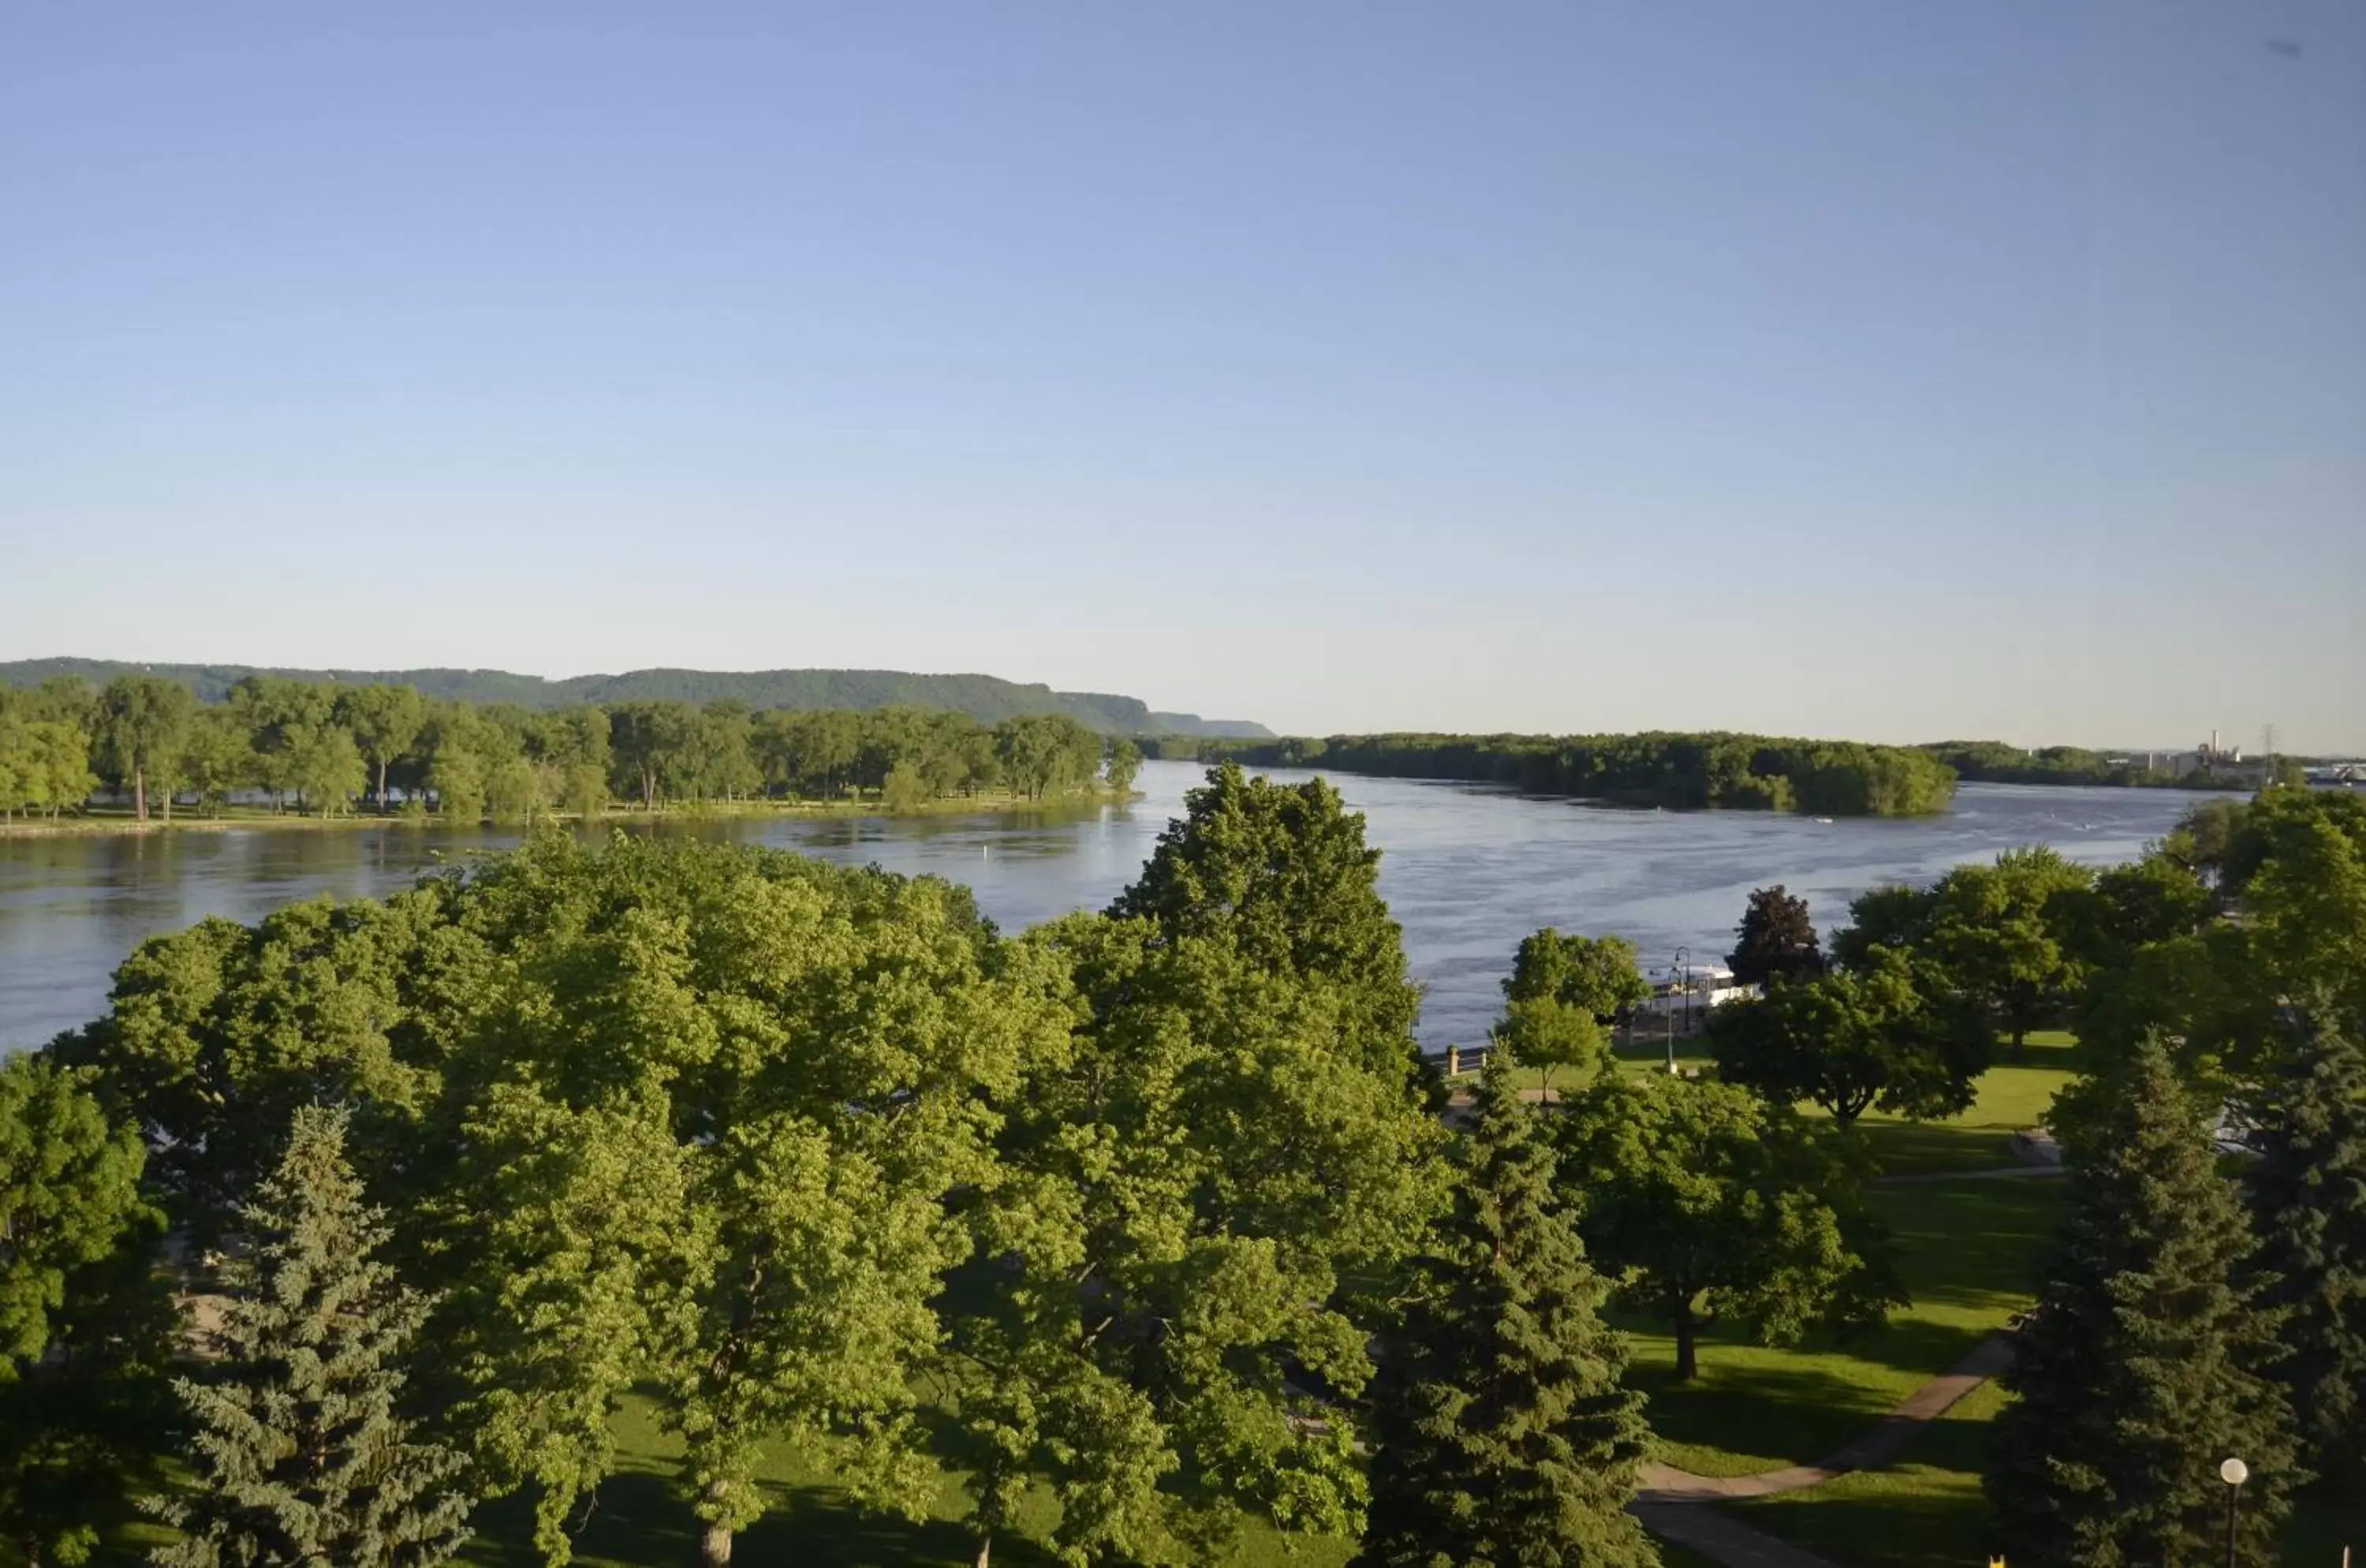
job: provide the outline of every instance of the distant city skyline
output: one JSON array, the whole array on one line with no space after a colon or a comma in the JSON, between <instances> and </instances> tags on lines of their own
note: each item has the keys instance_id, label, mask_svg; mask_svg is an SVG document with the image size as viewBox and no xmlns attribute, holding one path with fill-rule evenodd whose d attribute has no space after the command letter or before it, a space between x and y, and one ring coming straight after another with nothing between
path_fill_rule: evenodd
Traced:
<instances>
[{"instance_id":1,"label":"distant city skyline","mask_svg":"<svg viewBox=\"0 0 2366 1568\"><path fill-rule=\"evenodd\" d=\"M987 673L1301 732L1694 729L2183 750L2208 738L2319 756L2366 753L2366 12L2352 0L2008 0L1975 6L1369 3L806 8L739 0L667 7L577 6L10 9L0 35L0 660L55 656L362 669L447 666L535 673L841 667Z\"/></svg>"}]
</instances>

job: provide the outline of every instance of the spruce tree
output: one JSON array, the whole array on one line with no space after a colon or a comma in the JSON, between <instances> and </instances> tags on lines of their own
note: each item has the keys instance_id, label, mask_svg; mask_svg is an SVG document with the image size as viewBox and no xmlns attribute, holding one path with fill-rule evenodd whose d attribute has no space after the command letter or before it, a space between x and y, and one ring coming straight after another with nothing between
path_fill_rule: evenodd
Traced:
<instances>
[{"instance_id":1,"label":"spruce tree","mask_svg":"<svg viewBox=\"0 0 2366 1568\"><path fill-rule=\"evenodd\" d=\"M1426 1261L1427 1286L1384 1358L1374 1397L1373 1498L1358 1568L1650 1568L1658 1553L1626 1508L1648 1440L1639 1395L1621 1387L1625 1345L1596 1315L1607 1288L1588 1264L1572 1221L1553 1201L1551 1151L1528 1127L1532 1115L1493 1066L1482 1091L1444 1253Z\"/></svg>"},{"instance_id":2,"label":"spruce tree","mask_svg":"<svg viewBox=\"0 0 2366 1568\"><path fill-rule=\"evenodd\" d=\"M447 1561L465 1539L468 1499L448 1486L461 1459L440 1446L414 1441L394 1405L403 1380L396 1363L428 1310L424 1299L401 1288L371 1255L388 1237L379 1212L362 1204L360 1186L344 1156L345 1112L313 1105L298 1111L284 1159L242 1212L250 1253L231 1266L218 1379L175 1385L193 1422L198 1484L191 1495L151 1503L152 1511L181 1529L185 1539L154 1551L151 1560L165 1568L418 1568Z\"/></svg>"},{"instance_id":3,"label":"spruce tree","mask_svg":"<svg viewBox=\"0 0 2366 1568\"><path fill-rule=\"evenodd\" d=\"M2242 1493L2240 1553L2246 1562L2270 1562L2289 1493L2301 1479L2283 1390L2262 1372L2277 1357L2278 1316L2246 1283L2253 1245L2233 1184L2218 1171L2213 1134L2157 1041L2147 1041L2095 1092L2096 1110L2070 1147L2067 1210L2041 1278L2041 1300L2003 1382L2021 1397L1996 1420L1986 1483L2000 1546L2018 1568L2152 1568L2214 1562L2225 1550L2228 1491L2217 1473L2224 1459L2243 1459L2254 1478Z\"/></svg>"},{"instance_id":4,"label":"spruce tree","mask_svg":"<svg viewBox=\"0 0 2366 1568\"><path fill-rule=\"evenodd\" d=\"M2352 1490L2366 1483L2366 1061L2354 1043L2321 1024L2294 1052L2258 1108L2259 1159L2249 1173L2251 1210L2261 1245L2258 1264L2265 1300L2282 1310L2282 1340L2291 1353L2275 1372L2289 1393L2298 1429L2312 1468Z\"/></svg>"}]
</instances>

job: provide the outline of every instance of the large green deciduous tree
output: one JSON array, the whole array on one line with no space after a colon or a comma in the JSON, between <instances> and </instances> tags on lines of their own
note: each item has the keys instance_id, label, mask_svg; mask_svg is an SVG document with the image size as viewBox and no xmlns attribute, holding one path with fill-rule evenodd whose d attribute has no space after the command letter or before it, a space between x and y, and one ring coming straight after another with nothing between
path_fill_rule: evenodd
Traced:
<instances>
[{"instance_id":1,"label":"large green deciduous tree","mask_svg":"<svg viewBox=\"0 0 2366 1568\"><path fill-rule=\"evenodd\" d=\"M345 1112L311 1105L296 1113L284 1159L243 1213L249 1253L233 1261L218 1342L219 1375L175 1384L196 1426L194 1489L153 1503L151 1511L178 1529L182 1538L151 1555L162 1568L424 1568L451 1559L466 1538L470 1499L449 1484L463 1464L457 1452L418 1439L395 1405L404 1382L399 1360L426 1315L426 1304L371 1256L388 1238L380 1213L366 1206L344 1153Z\"/></svg>"},{"instance_id":2,"label":"large green deciduous tree","mask_svg":"<svg viewBox=\"0 0 2366 1568\"><path fill-rule=\"evenodd\" d=\"M1990 1031L1944 998L1928 998L1903 960L1884 952L1873 967L1777 982L1765 996L1727 1004L1714 1010L1707 1033L1721 1079L1753 1089L1777 1103L1813 1101L1845 1127L1869 1108L1918 1119L1955 1115L1972 1104L1977 1077L1987 1068Z\"/></svg>"},{"instance_id":3,"label":"large green deciduous tree","mask_svg":"<svg viewBox=\"0 0 2366 1568\"><path fill-rule=\"evenodd\" d=\"M172 789L196 705L191 690L179 682L149 676L127 675L113 681L101 692L94 739L110 774L133 793L135 817L143 822L148 817L148 792L152 779L163 786L164 817L169 821Z\"/></svg>"},{"instance_id":4,"label":"large green deciduous tree","mask_svg":"<svg viewBox=\"0 0 2366 1568\"><path fill-rule=\"evenodd\" d=\"M259 782L261 769L244 720L230 706L201 708L194 716L181 756L181 778L185 786L196 795L200 802L217 815L235 790Z\"/></svg>"},{"instance_id":5,"label":"large green deciduous tree","mask_svg":"<svg viewBox=\"0 0 2366 1568\"><path fill-rule=\"evenodd\" d=\"M136 1120L153 1151L150 1172L202 1245L233 1225L235 1204L274 1167L294 1111L319 1099L356 1104L365 1111L354 1132L373 1164L379 1149L413 1151L412 1163L424 1159L422 1122L441 1093L443 1069L460 1020L480 1005L492 978L482 941L448 921L448 884L434 883L381 903L319 900L285 906L250 928L217 919L141 943L117 971L108 1014L53 1045L60 1059L96 1068L102 1092Z\"/></svg>"},{"instance_id":6,"label":"large green deciduous tree","mask_svg":"<svg viewBox=\"0 0 2366 1568\"><path fill-rule=\"evenodd\" d=\"M1284 786L1228 763L1209 772L1207 784L1187 793L1187 816L1170 824L1137 881L1121 893L1111 913L1149 919L1170 940L1219 935L1251 964L1272 974L1317 978L1335 993L1348 1044L1377 1070L1411 1078L1421 1071L1413 1030L1419 1011L1420 993L1407 977L1402 934L1377 889L1378 851L1366 846L1363 816L1345 810L1337 792L1321 779Z\"/></svg>"},{"instance_id":7,"label":"large green deciduous tree","mask_svg":"<svg viewBox=\"0 0 2366 1568\"><path fill-rule=\"evenodd\" d=\"M931 1303L973 1241L949 1198L992 1185L1000 1107L1018 1099L1022 1062L1058 1050L1069 1029L1065 978L1047 953L1007 948L954 886L709 846L618 842L595 854L548 835L476 874L456 895L461 918L502 956L497 1006L463 1024L448 1075L470 1082L460 1173L432 1205L439 1247L461 1282L446 1314L473 1408L487 1412L486 1462L508 1483L532 1478L548 1488L539 1533L546 1554L562 1558L564 1504L605 1473L611 1406L638 1379L659 1392L658 1416L684 1440L684 1481L703 1526L703 1560L727 1561L735 1536L767 1506L755 1467L774 1444L796 1444L866 1502L910 1512L927 1500L912 1380L939 1352Z\"/></svg>"},{"instance_id":8,"label":"large green deciduous tree","mask_svg":"<svg viewBox=\"0 0 2366 1568\"><path fill-rule=\"evenodd\" d=\"M0 716L0 820L18 811L44 811L53 822L62 810L82 805L100 782L90 769L88 742L84 728L66 719L28 718L12 714Z\"/></svg>"},{"instance_id":9,"label":"large green deciduous tree","mask_svg":"<svg viewBox=\"0 0 2366 1568\"><path fill-rule=\"evenodd\" d=\"M2357 1045L2328 1024L2319 1023L2292 1054L2254 1105L2256 1163L2246 1172L2250 1212L2261 1245L2255 1264L2263 1283L2260 1299L2282 1316L2279 1337L2290 1354L2275 1370L2287 1390L2311 1468L2352 1492L2366 1484L2366 1062Z\"/></svg>"},{"instance_id":10,"label":"large green deciduous tree","mask_svg":"<svg viewBox=\"0 0 2366 1568\"><path fill-rule=\"evenodd\" d=\"M1374 887L1375 857L1327 785L1284 789L1228 768L1212 774L1112 917L1073 917L1030 934L1074 978L1081 1016L1066 1046L1037 1055L1006 1122L995 1180L968 1208L981 1262L967 1271L952 1330L977 1528L983 1543L1007 1523L1031 1472L1049 1475L1063 1514L1053 1545L1070 1561L1216 1554L1244 1508L1289 1532L1354 1532L1367 1495L1346 1408L1309 1390L1351 1398L1370 1376L1368 1282L1386 1279L1419 1244L1440 1200L1440 1131L1409 1037L1417 996L1405 981L1400 937Z\"/></svg>"},{"instance_id":11,"label":"large green deciduous tree","mask_svg":"<svg viewBox=\"0 0 2366 1568\"><path fill-rule=\"evenodd\" d=\"M1501 985L1508 1003L1548 1000L1579 1010L1606 1025L1651 997L1633 944L1618 937L1588 938L1545 928L1523 939L1515 949L1512 973Z\"/></svg>"},{"instance_id":12,"label":"large green deciduous tree","mask_svg":"<svg viewBox=\"0 0 2366 1568\"><path fill-rule=\"evenodd\" d=\"M149 1451L162 1423L156 1403L172 1324L170 1305L152 1263L161 1225L139 1190L144 1151L135 1128L111 1124L84 1075L28 1053L0 1063L0 1535L31 1568L86 1562L98 1543L98 1527L120 1511L125 1476Z\"/></svg>"},{"instance_id":13,"label":"large green deciduous tree","mask_svg":"<svg viewBox=\"0 0 2366 1568\"><path fill-rule=\"evenodd\" d=\"M2086 974L2076 943L2092 895L2092 874L2047 848L2005 851L1992 864L1958 866L1928 889L1896 886L1874 888L1852 903L1853 925L1834 938L1835 955L1849 968L1868 967L1877 948L1888 949L1940 968L1950 989L1984 1002L1996 1024L2010 1037L2015 1060L2022 1055L2027 1033L2067 1008Z\"/></svg>"},{"instance_id":14,"label":"large green deciduous tree","mask_svg":"<svg viewBox=\"0 0 2366 1568\"><path fill-rule=\"evenodd\" d=\"M352 735L342 728L325 723L290 732L280 765L283 783L321 816L327 817L349 810L351 801L367 788L368 771Z\"/></svg>"},{"instance_id":15,"label":"large green deciduous tree","mask_svg":"<svg viewBox=\"0 0 2366 1568\"><path fill-rule=\"evenodd\" d=\"M1143 761L1141 748L1131 739L1121 738L1112 744L1105 769L1107 784L1113 792L1122 796L1131 793Z\"/></svg>"},{"instance_id":16,"label":"large green deciduous tree","mask_svg":"<svg viewBox=\"0 0 2366 1568\"><path fill-rule=\"evenodd\" d=\"M1561 1068L1597 1069L1608 1060L1608 1022L1650 996L1632 945L1622 939L1567 935L1548 927L1523 939L1515 950L1512 973L1498 984L1505 998L1504 1013L1491 1032L1493 1043L1523 1065L1541 1069L1545 1091L1550 1094L1552 1076Z\"/></svg>"},{"instance_id":17,"label":"large green deciduous tree","mask_svg":"<svg viewBox=\"0 0 2366 1568\"><path fill-rule=\"evenodd\" d=\"M151 1268L160 1227L139 1190L144 1150L134 1127L111 1125L84 1076L28 1053L0 1062L0 1538L31 1566L86 1562L98 1542L98 1527L120 1507L123 1479L160 1424L153 1402L169 1329L169 1310Z\"/></svg>"},{"instance_id":18,"label":"large green deciduous tree","mask_svg":"<svg viewBox=\"0 0 2366 1568\"><path fill-rule=\"evenodd\" d=\"M1987 999L2011 1042L2015 1060L2022 1057L2028 1032L2045 1023L2062 1007L2080 977L2080 967L2063 942L2067 902L2090 886L2091 874L2041 847L2002 852L1992 866L1959 866L1937 885L1939 907L1932 940L1932 956L1944 964L1955 987L1967 995Z\"/></svg>"},{"instance_id":19,"label":"large green deciduous tree","mask_svg":"<svg viewBox=\"0 0 2366 1568\"><path fill-rule=\"evenodd\" d=\"M1049 1408L1058 1418L1011 1432L1023 1463L1050 1470L1070 1517L1054 1544L1076 1554L1153 1554L1171 1536L1205 1560L1245 1507L1288 1531L1353 1533L1366 1496L1346 1413L1300 1386L1306 1374L1350 1398L1369 1377L1369 1304L1355 1294L1359 1281L1385 1278L1419 1243L1440 1198L1441 1130L1416 1085L1373 1061L1354 1029L1355 1005L1320 976L1265 971L1220 937L1169 938L1149 921L1074 916L1034 935L1073 972L1087 1011L1070 1051L1041 1058L1009 1114L997 1190L978 1216L982 1256L1022 1258L1023 1269L980 1272L978 1313L955 1326L961 1345L1004 1344L980 1359L1003 1368L976 1396L991 1409ZM1061 1454L1076 1424L1088 1421L1129 1446L1082 1466ZM1193 1486L1160 1496L1158 1476L1177 1463Z\"/></svg>"},{"instance_id":20,"label":"large green deciduous tree","mask_svg":"<svg viewBox=\"0 0 2366 1568\"><path fill-rule=\"evenodd\" d=\"M43 1356L51 1339L51 1315L63 1304L73 1273L114 1253L126 1230L145 1213L139 1188L146 1153L135 1126L112 1125L89 1087L92 1076L60 1067L43 1055L28 1053L0 1061L0 1382Z\"/></svg>"},{"instance_id":21,"label":"large green deciduous tree","mask_svg":"<svg viewBox=\"0 0 2366 1568\"><path fill-rule=\"evenodd\" d=\"M2006 1556L2034 1568L2212 1562L2223 1549L2227 1501L2218 1467L2229 1456L2246 1461L2253 1479L2244 1493L2239 1560L2267 1564L2297 1477L2297 1452L2283 1390L2267 1375L2279 1352L2279 1314L2249 1291L2243 1276L2254 1246L2233 1184L2218 1170L2209 1116L2195 1105L2158 1044L2146 1044L2091 1092L2101 1105L2067 1140L2068 1208L2040 1273L2038 1307L2018 1338L2006 1386L2021 1397L1996 1418L1985 1485Z\"/></svg>"},{"instance_id":22,"label":"large green deciduous tree","mask_svg":"<svg viewBox=\"0 0 2366 1568\"><path fill-rule=\"evenodd\" d=\"M39 1359L17 1360L0 1372L0 1538L28 1568L89 1562L101 1542L101 1528L125 1512L127 1487L153 1462L170 1423L166 1376L177 1318L165 1277L153 1266L160 1227L145 1213L124 1228L111 1255L67 1271L58 1304L48 1314L48 1346Z\"/></svg>"},{"instance_id":23,"label":"large green deciduous tree","mask_svg":"<svg viewBox=\"0 0 2366 1568\"><path fill-rule=\"evenodd\" d=\"M1635 1491L1637 1465L1650 1445L1640 1395L1622 1387L1626 1347L1597 1315L1608 1288L1589 1265L1572 1221L1551 1193L1553 1156L1499 1067L1491 1064L1459 1170L1454 1213L1427 1259L1403 1331L1388 1338L1374 1396L1373 1495L1358 1568L1651 1568L1658 1554L1625 1506Z\"/></svg>"},{"instance_id":24,"label":"large green deciduous tree","mask_svg":"<svg viewBox=\"0 0 2366 1568\"><path fill-rule=\"evenodd\" d=\"M375 774L374 804L381 812L387 808L389 769L412 748L424 730L428 715L425 701L415 688L408 685L374 684L346 690L337 700L336 714Z\"/></svg>"},{"instance_id":25,"label":"large green deciduous tree","mask_svg":"<svg viewBox=\"0 0 2366 1568\"><path fill-rule=\"evenodd\" d=\"M1844 1151L1787 1111L1732 1084L1656 1077L1639 1080L1606 1077L1575 1098L1556 1122L1560 1189L1578 1215L1588 1252L1634 1304L1671 1325L1679 1382L1697 1375L1697 1331L1707 1322L1733 1318L1767 1343L1787 1342L1813 1324L1845 1328L1878 1324L1904 1297L1897 1283L1887 1237L1861 1205L1861 1174Z\"/></svg>"}]
</instances>

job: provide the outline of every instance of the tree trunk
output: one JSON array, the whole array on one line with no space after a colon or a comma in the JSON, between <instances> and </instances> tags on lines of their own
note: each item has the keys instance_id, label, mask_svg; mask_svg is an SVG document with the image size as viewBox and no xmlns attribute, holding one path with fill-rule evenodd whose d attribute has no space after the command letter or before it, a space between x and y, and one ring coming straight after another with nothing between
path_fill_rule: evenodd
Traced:
<instances>
[{"instance_id":1,"label":"tree trunk","mask_svg":"<svg viewBox=\"0 0 2366 1568\"><path fill-rule=\"evenodd\" d=\"M2025 1058L2025 1045L2026 1027L2016 1022L2012 1029L2011 1037L2012 1060L2017 1064L2022 1063Z\"/></svg>"},{"instance_id":2,"label":"tree trunk","mask_svg":"<svg viewBox=\"0 0 2366 1568\"><path fill-rule=\"evenodd\" d=\"M724 1568L731 1562L733 1544L733 1530L719 1523L709 1523L702 1531L700 1544L700 1561L703 1568ZM710 1483L705 1490L704 1498L708 1503L719 1505L727 1495L729 1482L718 1479Z\"/></svg>"},{"instance_id":3,"label":"tree trunk","mask_svg":"<svg viewBox=\"0 0 2366 1568\"><path fill-rule=\"evenodd\" d=\"M174 801L175 788L169 784L161 793L163 820L167 826L171 822Z\"/></svg>"},{"instance_id":4,"label":"tree trunk","mask_svg":"<svg viewBox=\"0 0 2366 1568\"><path fill-rule=\"evenodd\" d=\"M1672 1313L1676 1348L1675 1381L1681 1384L1694 1381L1697 1373L1696 1326L1689 1293L1674 1302Z\"/></svg>"},{"instance_id":5,"label":"tree trunk","mask_svg":"<svg viewBox=\"0 0 2366 1568\"><path fill-rule=\"evenodd\" d=\"M148 818L144 778L144 768L135 763L134 776L135 819L144 823Z\"/></svg>"},{"instance_id":6,"label":"tree trunk","mask_svg":"<svg viewBox=\"0 0 2366 1568\"><path fill-rule=\"evenodd\" d=\"M990 1568L990 1558L992 1544L992 1538L990 1534L983 1534L980 1539L975 1560L975 1568Z\"/></svg>"},{"instance_id":7,"label":"tree trunk","mask_svg":"<svg viewBox=\"0 0 2366 1568\"><path fill-rule=\"evenodd\" d=\"M377 809L382 814L388 809L387 780L388 763L383 757L379 760L377 773Z\"/></svg>"}]
</instances>

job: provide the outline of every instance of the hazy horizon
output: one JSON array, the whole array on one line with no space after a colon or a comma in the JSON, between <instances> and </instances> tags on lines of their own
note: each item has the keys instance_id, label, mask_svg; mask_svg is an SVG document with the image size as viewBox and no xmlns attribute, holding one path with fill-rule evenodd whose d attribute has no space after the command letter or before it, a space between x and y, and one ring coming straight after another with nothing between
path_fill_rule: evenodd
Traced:
<instances>
[{"instance_id":1,"label":"hazy horizon","mask_svg":"<svg viewBox=\"0 0 2366 1568\"><path fill-rule=\"evenodd\" d=\"M1213 4L1172 13L1039 2L978 8L806 8L721 0L691 6L18 8L0 16L0 655L517 672L858 668L985 673L1299 732L1731 730L1887 740L2187 748L2205 736L2319 755L2366 752L2366 11L2346 0L1774 7Z\"/></svg>"}]
</instances>

